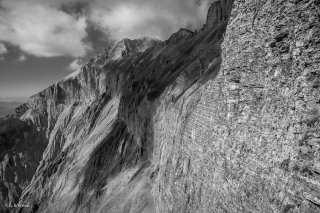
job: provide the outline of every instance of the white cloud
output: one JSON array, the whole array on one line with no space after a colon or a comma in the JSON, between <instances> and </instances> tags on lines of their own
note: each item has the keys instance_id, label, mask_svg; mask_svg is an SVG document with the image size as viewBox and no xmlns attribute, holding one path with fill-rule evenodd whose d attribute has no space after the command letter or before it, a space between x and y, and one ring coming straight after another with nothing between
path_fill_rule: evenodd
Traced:
<instances>
[{"instance_id":1,"label":"white cloud","mask_svg":"<svg viewBox=\"0 0 320 213\"><path fill-rule=\"evenodd\" d=\"M25 59L27 59L25 55L20 55L18 59L19 62L23 62L27 60Z\"/></svg>"},{"instance_id":2,"label":"white cloud","mask_svg":"<svg viewBox=\"0 0 320 213\"><path fill-rule=\"evenodd\" d=\"M76 18L53 7L39 3L30 4L30 1L26 1L22 2L18 0L4 0L1 5L8 10L0 12L0 40L9 42L20 47L21 50L29 54L40 57L70 56L75 57L84 56L90 48L90 46L82 41L87 36L86 29L87 25L85 17Z\"/></svg>"},{"instance_id":3,"label":"white cloud","mask_svg":"<svg viewBox=\"0 0 320 213\"><path fill-rule=\"evenodd\" d=\"M71 71L76 71L80 70L80 69L82 65L82 60L80 59L76 59L70 63L68 67L68 70Z\"/></svg>"},{"instance_id":4,"label":"white cloud","mask_svg":"<svg viewBox=\"0 0 320 213\"><path fill-rule=\"evenodd\" d=\"M0 55L8 53L8 51L5 45L1 43L0 44Z\"/></svg>"},{"instance_id":5,"label":"white cloud","mask_svg":"<svg viewBox=\"0 0 320 213\"><path fill-rule=\"evenodd\" d=\"M131 38L136 38L144 36L150 36L163 39L167 39L169 35L178 30L179 28L189 26L191 30L202 27L205 22L208 8L213 0L143 0L130 1L126 0L119 1L111 0L107 1L103 0L96 0L91 5L89 18L94 24L102 29L114 39Z\"/></svg>"},{"instance_id":6,"label":"white cloud","mask_svg":"<svg viewBox=\"0 0 320 213\"><path fill-rule=\"evenodd\" d=\"M200 19L203 23L204 25L206 22L208 10L212 2L211 0L203 0L199 2L199 6L197 8L197 14Z\"/></svg>"},{"instance_id":7,"label":"white cloud","mask_svg":"<svg viewBox=\"0 0 320 213\"><path fill-rule=\"evenodd\" d=\"M94 27L103 31L107 37L118 40L125 38L136 38L144 36L148 36L162 39L166 39L180 28L188 26L191 30L202 27L205 22L208 8L213 0L137 0L95 0L93 1L83 0L0 0L0 41L8 42L19 47L23 51L28 54L40 57L71 56L75 58L84 57L88 51L92 49L91 45L87 42L90 35L87 34L88 23L92 23ZM78 7L83 7L86 9L76 14L71 14L73 8L77 11ZM62 10L66 5L69 11Z\"/></svg>"},{"instance_id":8,"label":"white cloud","mask_svg":"<svg viewBox=\"0 0 320 213\"><path fill-rule=\"evenodd\" d=\"M124 37L131 38L139 37L143 33L144 36L162 37L160 30L152 26L146 27L149 23L156 20L157 16L157 14L152 11L142 7L138 8L133 5L120 5L113 8L110 12L100 8L93 9L90 17L95 24L99 26L103 29L111 34L112 38L116 39L120 39Z\"/></svg>"}]
</instances>

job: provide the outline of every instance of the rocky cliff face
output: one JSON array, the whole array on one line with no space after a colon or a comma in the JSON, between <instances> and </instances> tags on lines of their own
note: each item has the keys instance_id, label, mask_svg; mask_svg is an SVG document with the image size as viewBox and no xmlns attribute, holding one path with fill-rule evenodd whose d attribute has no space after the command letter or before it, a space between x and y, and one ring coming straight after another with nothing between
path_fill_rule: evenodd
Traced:
<instances>
[{"instance_id":1,"label":"rocky cliff face","mask_svg":"<svg viewBox=\"0 0 320 213\"><path fill-rule=\"evenodd\" d=\"M171 108L163 113L161 125L157 125L158 132L166 131L157 140L156 144L160 144L159 160L162 164L159 171L158 194L160 212L320 212L319 181L319 75L320 40L319 21L319 3L315 1L252 1L235 1L222 47L222 65L217 77L204 84L196 93L198 95L184 96L185 100L180 109Z\"/></svg>"},{"instance_id":2,"label":"rocky cliff face","mask_svg":"<svg viewBox=\"0 0 320 213\"><path fill-rule=\"evenodd\" d=\"M214 2L210 8L206 27L197 33L182 29L163 42L158 41L124 40L107 52L107 56L97 56L82 67L81 71L66 78L31 98L26 104L17 109L15 114L0 124L5 152L1 165L16 164L23 162L35 170L28 170L33 176L21 173L15 177L27 177L18 181L10 176L1 175L7 193L3 193L2 198L14 197L29 207L6 209L15 212L114 212L264 212L320 212L319 181L320 170L319 157L319 59L320 55L319 22L320 6L317 1L253 0L242 1L221 0ZM43 156L32 161L16 157L20 152L27 157L34 149ZM2 166L4 174L14 174L21 169L15 166ZM30 143L35 147L20 146ZM10 128L10 122L19 129Z\"/></svg>"}]
</instances>

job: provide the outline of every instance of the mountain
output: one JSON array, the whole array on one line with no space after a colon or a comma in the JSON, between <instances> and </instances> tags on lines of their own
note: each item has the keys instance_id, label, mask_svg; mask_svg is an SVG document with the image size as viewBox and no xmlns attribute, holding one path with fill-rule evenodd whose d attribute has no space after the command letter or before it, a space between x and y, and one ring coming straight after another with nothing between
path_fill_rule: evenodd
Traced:
<instances>
[{"instance_id":1,"label":"mountain","mask_svg":"<svg viewBox=\"0 0 320 213\"><path fill-rule=\"evenodd\" d=\"M1 146L0 188L1 209L10 212L92 212L96 213L109 212L149 213L158 212L284 212L319 212L320 200L319 128L320 36L319 20L320 6L317 1L219 0L213 2L208 13L208 18L204 28L196 33L182 28L166 41L146 42L141 47L141 40L123 40L110 49L86 63L80 71L60 81L30 98L27 103L17 108L15 113L0 123ZM9 201L21 205L16 208L5 208Z\"/></svg>"},{"instance_id":2,"label":"mountain","mask_svg":"<svg viewBox=\"0 0 320 213\"><path fill-rule=\"evenodd\" d=\"M145 38L131 40L129 39L124 39L117 43L107 51L106 52L107 57L112 59L115 60L120 60L122 59L129 54L135 54L133 53L143 52L147 49L154 46L162 44L161 43L161 41L157 39L147 37L143 37Z\"/></svg>"},{"instance_id":3,"label":"mountain","mask_svg":"<svg viewBox=\"0 0 320 213\"><path fill-rule=\"evenodd\" d=\"M14 109L20 105L24 103L16 102L0 102L0 117L1 117L14 113Z\"/></svg>"}]
</instances>

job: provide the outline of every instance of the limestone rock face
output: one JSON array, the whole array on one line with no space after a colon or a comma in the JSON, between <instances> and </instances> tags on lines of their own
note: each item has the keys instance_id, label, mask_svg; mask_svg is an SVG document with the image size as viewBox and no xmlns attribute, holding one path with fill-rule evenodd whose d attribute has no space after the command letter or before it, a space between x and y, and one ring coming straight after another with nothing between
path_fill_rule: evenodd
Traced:
<instances>
[{"instance_id":1,"label":"limestone rock face","mask_svg":"<svg viewBox=\"0 0 320 213\"><path fill-rule=\"evenodd\" d=\"M15 167L3 167L1 180L11 183L6 185L7 193L3 193L2 198L14 197L30 207L5 209L14 212L77 212L81 213L124 212L134 213L173 212L262 212L311 213L320 211L319 117L319 72L320 42L319 19L320 7L317 1L256 0L220 0L213 3L209 10L206 27L197 33L182 29L163 42L134 41L124 40L119 43L105 56L97 56L84 65L82 69L29 99L27 103L16 110L16 114L0 123L1 143L1 149L11 151L1 159L2 165L10 165L10 156L15 156L14 148L24 140L29 143L28 137L24 138L14 131L29 132L32 137L38 136L46 147L42 152L42 158L32 165L38 165L33 177L18 181L9 177L16 172ZM11 129L10 122L17 126L18 130Z\"/></svg>"},{"instance_id":2,"label":"limestone rock face","mask_svg":"<svg viewBox=\"0 0 320 213\"><path fill-rule=\"evenodd\" d=\"M195 95L187 96L180 110L173 108L160 113L162 123L155 128L160 132L167 128L166 134L160 134L156 144L161 144L159 159L161 163L159 174L159 200L160 212L320 212L319 162L319 80L320 34L319 21L320 8L317 1L235 1L222 46L222 64L218 76L203 85Z\"/></svg>"}]
</instances>

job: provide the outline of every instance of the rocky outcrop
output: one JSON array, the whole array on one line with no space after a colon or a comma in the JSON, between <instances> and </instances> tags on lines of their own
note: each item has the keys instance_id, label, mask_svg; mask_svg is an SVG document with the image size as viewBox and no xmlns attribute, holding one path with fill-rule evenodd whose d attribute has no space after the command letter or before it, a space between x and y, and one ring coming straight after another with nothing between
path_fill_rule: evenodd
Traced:
<instances>
[{"instance_id":1,"label":"rocky outcrop","mask_svg":"<svg viewBox=\"0 0 320 213\"><path fill-rule=\"evenodd\" d=\"M234 0L214 0L214 1L210 7L208 13L207 17L207 21L206 26L210 28L210 27L214 26L222 21L227 21L229 18L231 9L232 9L233 4Z\"/></svg>"},{"instance_id":2,"label":"rocky outcrop","mask_svg":"<svg viewBox=\"0 0 320 213\"><path fill-rule=\"evenodd\" d=\"M171 35L169 39L166 42L167 46L168 45L176 43L182 42L182 40L193 37L194 36L194 32L191 31L187 29L183 28L182 27L179 31Z\"/></svg>"},{"instance_id":3,"label":"rocky outcrop","mask_svg":"<svg viewBox=\"0 0 320 213\"><path fill-rule=\"evenodd\" d=\"M320 204L319 189L319 174L318 123L319 115L318 60L320 48L319 37L319 5L316 1L220 0L213 3L209 10L206 27L197 33L182 29L171 36L169 40L149 45L139 41L123 40L104 56L97 56L82 67L81 71L66 78L31 98L13 117L20 119L22 128L34 127L45 136L48 144L36 172L27 188L23 188L20 199L21 203L28 204L28 208L12 208L12 212L140 212L318 212ZM6 143L4 149L9 149L14 145Z\"/></svg>"}]
</instances>

